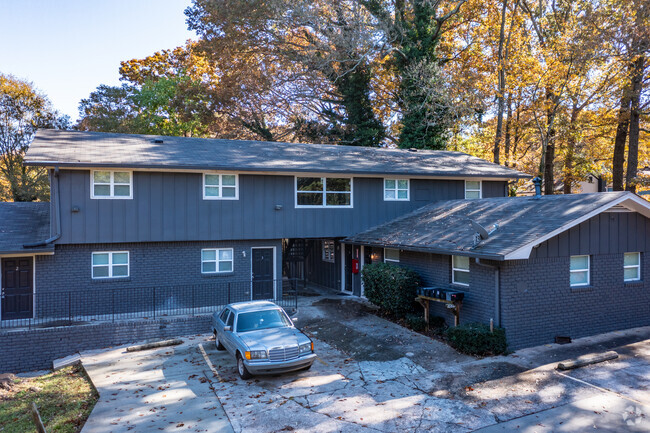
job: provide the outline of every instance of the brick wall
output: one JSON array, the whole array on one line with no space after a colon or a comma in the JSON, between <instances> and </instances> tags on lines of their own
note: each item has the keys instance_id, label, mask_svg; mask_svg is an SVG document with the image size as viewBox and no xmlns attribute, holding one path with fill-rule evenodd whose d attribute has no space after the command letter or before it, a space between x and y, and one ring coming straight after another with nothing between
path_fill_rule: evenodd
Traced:
<instances>
[{"instance_id":1,"label":"brick wall","mask_svg":"<svg viewBox=\"0 0 650 433\"><path fill-rule=\"evenodd\" d=\"M101 244L56 245L55 254L48 256L37 256L36 265L36 289L37 293L60 291L79 290L95 288L120 288L209 283L209 282L230 280L237 281L251 281L251 247L276 246L276 278L281 278L282 249L280 241L232 241L145 243ZM130 276L126 278L93 280L91 273L92 252L102 251L129 251ZM233 248L234 257L233 272L221 274L201 274L201 252L202 248Z\"/></svg>"},{"instance_id":2,"label":"brick wall","mask_svg":"<svg viewBox=\"0 0 650 433\"><path fill-rule=\"evenodd\" d=\"M494 269L475 263L474 259L470 259L470 287L451 285L451 256L405 251L400 251L400 265L408 267L416 271L422 279L424 286L433 286L466 292L461 310L460 317L460 323L477 322L488 323L491 318L495 318L495 295L494 291L495 285ZM431 302L431 314L444 317L447 323L453 325L454 317L446 305L441 303Z\"/></svg>"},{"instance_id":3,"label":"brick wall","mask_svg":"<svg viewBox=\"0 0 650 433\"><path fill-rule=\"evenodd\" d=\"M0 373L7 372L17 373L51 368L53 360L85 350L97 349L154 339L162 339L204 333L210 333L211 315L171 318L156 320L137 320L125 322L92 324L79 326L50 328L27 330L6 330L0 332Z\"/></svg>"},{"instance_id":4,"label":"brick wall","mask_svg":"<svg viewBox=\"0 0 650 433\"><path fill-rule=\"evenodd\" d=\"M642 254L642 282L623 283L623 254L591 255L591 285L583 288L571 288L569 281L570 256L505 262L502 269L502 322L506 330L510 348L514 349L553 342L556 335L577 338L622 329L650 325L650 286L646 277L650 274L650 262L646 254Z\"/></svg>"}]
</instances>

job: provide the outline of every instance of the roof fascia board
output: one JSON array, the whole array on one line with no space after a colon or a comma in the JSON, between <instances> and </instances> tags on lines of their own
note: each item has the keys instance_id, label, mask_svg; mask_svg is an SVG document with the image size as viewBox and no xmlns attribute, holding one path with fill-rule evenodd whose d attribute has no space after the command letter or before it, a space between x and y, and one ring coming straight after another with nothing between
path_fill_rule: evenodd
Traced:
<instances>
[{"instance_id":1,"label":"roof fascia board","mask_svg":"<svg viewBox=\"0 0 650 433\"><path fill-rule=\"evenodd\" d=\"M419 248L406 245L396 245L394 244L390 245L353 241L345 239L340 242L344 244L369 246L373 247L395 249L417 252L435 254L453 256L453 255L460 256L474 257L482 259L500 261L504 261L504 256L495 254L485 254L462 250L454 250L454 251L435 248Z\"/></svg>"},{"instance_id":2,"label":"roof fascia board","mask_svg":"<svg viewBox=\"0 0 650 433\"><path fill-rule=\"evenodd\" d=\"M78 170L82 171L95 170L113 170L118 169L147 172L174 172L195 173L224 172L255 175L279 175L294 176L304 174L327 176L338 174L348 176L372 178L380 178L388 176L398 178L421 179L428 179L459 180L468 179L498 181L507 181L521 177L512 177L481 175L437 175L379 172L331 171L292 170L294 171L272 170L267 169L261 170L241 170L229 168L225 169L216 168L212 167L208 168L175 168L167 166L151 166L143 167L128 165L105 164L99 165L75 164L71 165L47 162L42 165L33 162L24 164L29 165L42 166L46 168L52 168L56 167L63 168L67 170Z\"/></svg>"},{"instance_id":3,"label":"roof fascia board","mask_svg":"<svg viewBox=\"0 0 650 433\"><path fill-rule=\"evenodd\" d=\"M19 257L31 256L42 255L54 255L54 251L52 249L42 250L44 249L33 250L25 250L21 252L13 250L7 251L0 251L0 257L4 258Z\"/></svg>"},{"instance_id":4,"label":"roof fascia board","mask_svg":"<svg viewBox=\"0 0 650 433\"><path fill-rule=\"evenodd\" d=\"M548 240L597 215L616 205L624 203L650 219L650 202L630 193L608 203L583 216L572 221L545 235L505 255L504 260L524 260L529 258L533 248Z\"/></svg>"}]
</instances>

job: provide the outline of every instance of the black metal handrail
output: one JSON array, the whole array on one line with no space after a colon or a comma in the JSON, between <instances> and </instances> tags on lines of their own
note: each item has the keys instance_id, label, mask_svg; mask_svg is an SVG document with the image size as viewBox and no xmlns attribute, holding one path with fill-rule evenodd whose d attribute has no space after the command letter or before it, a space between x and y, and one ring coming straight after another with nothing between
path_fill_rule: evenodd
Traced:
<instances>
[{"instance_id":1,"label":"black metal handrail","mask_svg":"<svg viewBox=\"0 0 650 433\"><path fill-rule=\"evenodd\" d=\"M0 328L9 328L67 326L102 321L114 321L134 319L153 319L172 316L191 316L211 313L230 303L254 300L270 300L288 310L297 310L299 288L304 288L305 282L297 279L269 280L224 281L199 284L123 288L94 288L86 290L48 291L25 295L3 295L1 301L3 305Z\"/></svg>"}]
</instances>

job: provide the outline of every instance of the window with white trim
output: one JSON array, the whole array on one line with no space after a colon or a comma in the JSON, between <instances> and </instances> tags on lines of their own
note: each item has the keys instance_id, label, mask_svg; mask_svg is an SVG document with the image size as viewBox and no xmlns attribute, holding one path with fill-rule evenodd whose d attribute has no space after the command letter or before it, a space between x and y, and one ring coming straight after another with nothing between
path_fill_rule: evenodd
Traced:
<instances>
[{"instance_id":1,"label":"window with white trim","mask_svg":"<svg viewBox=\"0 0 650 433\"><path fill-rule=\"evenodd\" d=\"M333 240L324 240L322 246L322 261L332 263L336 262L335 261L335 244Z\"/></svg>"},{"instance_id":2,"label":"window with white trim","mask_svg":"<svg viewBox=\"0 0 650 433\"><path fill-rule=\"evenodd\" d=\"M399 263L400 259L400 253L399 249L384 248L384 262L392 262Z\"/></svg>"},{"instance_id":3,"label":"window with white trim","mask_svg":"<svg viewBox=\"0 0 650 433\"><path fill-rule=\"evenodd\" d=\"M469 286L470 280L470 261L469 257L463 256L452 256L452 283L455 284L465 286Z\"/></svg>"},{"instance_id":4,"label":"window with white trim","mask_svg":"<svg viewBox=\"0 0 650 433\"><path fill-rule=\"evenodd\" d=\"M111 171L95 170L91 172L91 199L132 199L132 173L128 171Z\"/></svg>"},{"instance_id":5,"label":"window with white trim","mask_svg":"<svg viewBox=\"0 0 650 433\"><path fill-rule=\"evenodd\" d=\"M482 198L482 181L475 181L465 180L465 199L473 199Z\"/></svg>"},{"instance_id":6,"label":"window with white trim","mask_svg":"<svg viewBox=\"0 0 650 433\"><path fill-rule=\"evenodd\" d=\"M570 287L588 286L590 283L590 255L578 255L576 256L570 256Z\"/></svg>"},{"instance_id":7,"label":"window with white trim","mask_svg":"<svg viewBox=\"0 0 650 433\"><path fill-rule=\"evenodd\" d=\"M352 178L346 178L296 177L296 203L297 207L352 207Z\"/></svg>"},{"instance_id":8,"label":"window with white trim","mask_svg":"<svg viewBox=\"0 0 650 433\"><path fill-rule=\"evenodd\" d=\"M238 174L227 174L205 173L203 175L203 200L238 200Z\"/></svg>"},{"instance_id":9,"label":"window with white trim","mask_svg":"<svg viewBox=\"0 0 650 433\"><path fill-rule=\"evenodd\" d=\"M409 201L409 179L390 179L386 178L388 179L384 179L384 201Z\"/></svg>"},{"instance_id":10,"label":"window with white trim","mask_svg":"<svg viewBox=\"0 0 650 433\"><path fill-rule=\"evenodd\" d=\"M124 278L129 276L129 251L118 251L114 252L92 252L92 279L117 278Z\"/></svg>"},{"instance_id":11,"label":"window with white trim","mask_svg":"<svg viewBox=\"0 0 650 433\"><path fill-rule=\"evenodd\" d=\"M233 272L233 248L219 248L217 249L201 249L202 273L205 274L222 273Z\"/></svg>"},{"instance_id":12,"label":"window with white trim","mask_svg":"<svg viewBox=\"0 0 650 433\"><path fill-rule=\"evenodd\" d=\"M624 282L639 281L641 278L641 252L632 252L630 253L624 253Z\"/></svg>"}]
</instances>

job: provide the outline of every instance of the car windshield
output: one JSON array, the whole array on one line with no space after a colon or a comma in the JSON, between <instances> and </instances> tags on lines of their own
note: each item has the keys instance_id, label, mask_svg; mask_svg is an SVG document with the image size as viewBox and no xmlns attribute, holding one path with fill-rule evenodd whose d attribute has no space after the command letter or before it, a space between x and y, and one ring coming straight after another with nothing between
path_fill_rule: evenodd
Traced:
<instances>
[{"instance_id":1,"label":"car windshield","mask_svg":"<svg viewBox=\"0 0 650 433\"><path fill-rule=\"evenodd\" d=\"M274 309L272 310L258 311L256 312L240 313L237 320L237 332L242 332L291 326L291 323L286 316L280 310Z\"/></svg>"}]
</instances>

